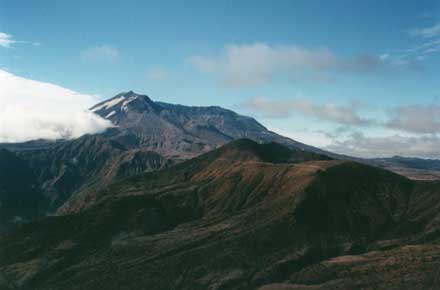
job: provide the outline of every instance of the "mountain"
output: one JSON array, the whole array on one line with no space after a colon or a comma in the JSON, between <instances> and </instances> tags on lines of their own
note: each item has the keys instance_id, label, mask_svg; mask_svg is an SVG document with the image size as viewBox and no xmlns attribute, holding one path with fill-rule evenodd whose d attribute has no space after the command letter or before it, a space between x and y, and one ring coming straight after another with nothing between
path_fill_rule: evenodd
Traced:
<instances>
[{"instance_id":1,"label":"mountain","mask_svg":"<svg viewBox=\"0 0 440 290\"><path fill-rule=\"evenodd\" d=\"M196 107L176 105L153 101L147 96L128 91L89 108L95 113L111 121L115 125L103 133L83 136L77 139L52 141L42 140L11 144L0 144L0 148L5 148L26 163L33 176L32 189L45 199L44 207L39 203L34 205L42 215L65 212L74 199L79 199L102 189L115 180L143 172L154 171L203 154L234 140L245 138L251 139L259 143L277 142L290 148L327 155L333 158L353 160L385 168L418 179L435 179L437 175L433 170L414 169L415 162L398 162L394 160L368 160L339 155L300 143L272 132L252 118L240 115L232 111L219 107ZM8 163L2 162L0 166L0 170L8 171ZM17 219L27 219L18 214ZM13 190L7 194L13 197Z\"/></svg>"},{"instance_id":2,"label":"mountain","mask_svg":"<svg viewBox=\"0 0 440 290\"><path fill-rule=\"evenodd\" d=\"M11 152L5 149L0 149L0 174L0 232L5 229L17 224L19 224L34 219L39 216L41 216L46 205L46 201L42 192L38 190L37 179L34 175L28 163Z\"/></svg>"},{"instance_id":3,"label":"mountain","mask_svg":"<svg viewBox=\"0 0 440 290\"><path fill-rule=\"evenodd\" d=\"M209 151L236 139L243 138L250 138L258 142L268 142L275 141L281 143L287 143L295 147L310 150L317 149L281 136L268 130L254 119L220 107L193 107L169 104L160 102L153 102L148 96L140 95L130 91L116 96L92 107L91 111L111 121L117 128L107 133L108 137L129 148L144 148L157 152L166 157L185 159L193 157Z\"/></svg>"},{"instance_id":4,"label":"mountain","mask_svg":"<svg viewBox=\"0 0 440 290\"><path fill-rule=\"evenodd\" d=\"M134 149L128 149L122 145L102 135L86 135L74 140L63 142L58 145L45 150L30 150L22 151L16 154L26 160L34 173L40 189L44 194L48 201L47 211L53 213L72 196L84 192L95 191L103 188L113 180L147 171L160 169L172 162L157 153L140 148Z\"/></svg>"},{"instance_id":5,"label":"mountain","mask_svg":"<svg viewBox=\"0 0 440 290\"><path fill-rule=\"evenodd\" d=\"M247 137L260 142L270 142L275 141L288 144L295 148L315 151L319 150L273 133L253 119L219 107L192 107L155 102L145 95L140 95L130 91L116 96L92 107L92 111L113 123L114 127L101 134L87 135L71 140L58 140L53 142L42 140L11 144L0 144L0 148L11 150L19 158L25 160L36 179L36 189L43 194L47 201L45 213L62 212L65 205L71 198L100 190L116 179L148 171L156 170L199 155L236 139ZM5 171L8 167L7 163L0 163Z\"/></svg>"},{"instance_id":6,"label":"mountain","mask_svg":"<svg viewBox=\"0 0 440 290\"><path fill-rule=\"evenodd\" d=\"M277 143L259 144L248 139L239 139L230 143L219 149L208 153L200 158L190 159L192 160L181 165L181 167L177 166L173 167L175 169L185 168L180 171L169 170L174 173L165 176L163 182L167 184L172 180L182 180L179 178L186 178L190 173L189 168L202 172L209 172L209 167L208 163L215 159L214 165L226 161L233 160L237 163L249 164L249 166L259 162L264 162L277 164L292 163L296 163L314 160L331 160L327 156L301 150L297 149L290 149ZM99 200L100 194L108 195L108 191L113 189L106 189L100 192L91 192L72 199L63 208L62 213L67 214L74 213L92 205ZM157 175L154 171L149 176L156 178ZM215 176L210 177L215 181ZM187 167L187 163L192 164ZM187 180L187 182L192 182L192 180ZM126 189L121 189L121 191L126 191ZM125 180L122 184L126 184Z\"/></svg>"},{"instance_id":7,"label":"mountain","mask_svg":"<svg viewBox=\"0 0 440 290\"><path fill-rule=\"evenodd\" d=\"M37 150L42 150L54 147L59 144L64 142L67 141L62 139L58 140L54 140L36 139L38 140L33 140L24 142L12 143L0 143L0 148L2 149L6 149L12 151L18 151Z\"/></svg>"},{"instance_id":8,"label":"mountain","mask_svg":"<svg viewBox=\"0 0 440 290\"><path fill-rule=\"evenodd\" d=\"M436 289L440 259L440 183L414 181L385 170L349 161L334 160L326 156L297 149L290 149L276 143L260 144L250 140L238 140L198 157L160 170L122 179L82 200L66 215L46 218L23 226L0 237L0 289L7 289L192 289L257 289L262 290L297 289Z\"/></svg>"},{"instance_id":9,"label":"mountain","mask_svg":"<svg viewBox=\"0 0 440 290\"><path fill-rule=\"evenodd\" d=\"M413 179L424 180L440 180L440 160L436 159L430 159L414 158L398 156L394 156L389 158L375 158L368 161L373 165L378 166L406 176Z\"/></svg>"}]
</instances>

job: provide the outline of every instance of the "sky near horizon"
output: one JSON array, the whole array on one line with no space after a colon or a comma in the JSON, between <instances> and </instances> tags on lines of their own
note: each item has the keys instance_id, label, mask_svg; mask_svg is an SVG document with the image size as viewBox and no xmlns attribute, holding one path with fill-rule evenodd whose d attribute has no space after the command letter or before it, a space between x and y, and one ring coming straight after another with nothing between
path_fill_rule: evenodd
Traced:
<instances>
[{"instance_id":1,"label":"sky near horizon","mask_svg":"<svg viewBox=\"0 0 440 290\"><path fill-rule=\"evenodd\" d=\"M49 138L68 133L74 136L101 130L109 125L84 111L95 102L129 90L148 95L154 100L198 106L217 105L254 117L268 128L299 141L339 153L365 157L398 155L440 158L440 1L162 1L48 1L0 0L0 141L21 141L39 137Z\"/></svg>"}]
</instances>

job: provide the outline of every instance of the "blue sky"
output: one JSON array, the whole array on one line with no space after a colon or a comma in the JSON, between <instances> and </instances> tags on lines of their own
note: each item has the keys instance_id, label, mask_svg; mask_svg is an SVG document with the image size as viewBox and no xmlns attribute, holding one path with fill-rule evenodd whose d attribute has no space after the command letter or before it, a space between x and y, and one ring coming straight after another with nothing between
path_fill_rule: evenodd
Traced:
<instances>
[{"instance_id":1,"label":"blue sky","mask_svg":"<svg viewBox=\"0 0 440 290\"><path fill-rule=\"evenodd\" d=\"M52 84L104 100L122 91L132 90L150 95L155 100L192 105L220 105L255 117L269 128L304 142L339 152L361 156L386 156L396 154L438 158L440 123L439 77L440 73L440 5L438 1L74 1L0 1L0 43L0 68L15 76Z\"/></svg>"}]
</instances>

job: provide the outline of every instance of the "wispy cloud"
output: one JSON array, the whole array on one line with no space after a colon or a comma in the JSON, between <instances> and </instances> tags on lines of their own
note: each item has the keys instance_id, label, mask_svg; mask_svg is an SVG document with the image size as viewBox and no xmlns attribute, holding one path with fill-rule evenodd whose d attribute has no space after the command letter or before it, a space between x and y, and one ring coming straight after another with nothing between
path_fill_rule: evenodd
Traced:
<instances>
[{"instance_id":1,"label":"wispy cloud","mask_svg":"<svg viewBox=\"0 0 440 290\"><path fill-rule=\"evenodd\" d=\"M422 52L429 48L434 47L440 45L440 39L438 39L434 40L428 41L411 48L405 50L407 51L404 52L409 53L413 53Z\"/></svg>"},{"instance_id":2,"label":"wispy cloud","mask_svg":"<svg viewBox=\"0 0 440 290\"><path fill-rule=\"evenodd\" d=\"M2 32L0 32L0 46L6 48L8 48L15 44L18 41L14 40L14 39L12 35Z\"/></svg>"},{"instance_id":3,"label":"wispy cloud","mask_svg":"<svg viewBox=\"0 0 440 290\"><path fill-rule=\"evenodd\" d=\"M254 112L259 113L267 117L282 118L288 117L295 113L299 113L305 116L314 118L315 119L344 125L357 126L365 126L374 124L373 120L363 118L357 113L357 109L355 105L345 106L330 103L322 104L315 104L305 99L277 100L269 100L263 97L255 97L245 102L244 107Z\"/></svg>"},{"instance_id":4,"label":"wispy cloud","mask_svg":"<svg viewBox=\"0 0 440 290\"><path fill-rule=\"evenodd\" d=\"M422 68L428 59L435 53L440 52L440 22L428 27L411 29L407 32L413 37L417 44L412 47L384 54L383 60L396 68L414 68L418 69Z\"/></svg>"},{"instance_id":5,"label":"wispy cloud","mask_svg":"<svg viewBox=\"0 0 440 290\"><path fill-rule=\"evenodd\" d=\"M413 59L416 61L423 61L428 59L431 55L440 51L440 39L434 39L436 40L431 40L423 43L411 48L406 50L404 56L403 54L403 58L408 59Z\"/></svg>"},{"instance_id":6,"label":"wispy cloud","mask_svg":"<svg viewBox=\"0 0 440 290\"><path fill-rule=\"evenodd\" d=\"M269 83L277 76L295 80L309 78L316 80L329 78L328 73L336 72L343 73L361 73L374 71L383 66L382 60L373 56L363 55L358 56L352 59L341 59L336 56L326 48L310 49L295 45L283 45L273 46L263 43L254 43L241 45L234 44L225 46L224 50L220 54L212 56L195 55L189 58L188 62L204 73L211 74L221 79L223 83L229 86L242 86L259 85Z\"/></svg>"},{"instance_id":7,"label":"wispy cloud","mask_svg":"<svg viewBox=\"0 0 440 290\"><path fill-rule=\"evenodd\" d=\"M119 57L119 50L116 48L112 46L108 45L100 45L98 46L90 47L86 49L81 52L81 59L85 61L92 62L115 62Z\"/></svg>"},{"instance_id":8,"label":"wispy cloud","mask_svg":"<svg viewBox=\"0 0 440 290\"><path fill-rule=\"evenodd\" d=\"M52 139L77 137L87 133L94 133L102 131L112 124L108 121L94 114L87 109L99 100L95 97L90 95L82 94L73 91L53 84L32 80L18 76L0 69L0 142L18 142L41 138Z\"/></svg>"},{"instance_id":9,"label":"wispy cloud","mask_svg":"<svg viewBox=\"0 0 440 290\"><path fill-rule=\"evenodd\" d=\"M440 22L430 26L421 28L417 28L411 29L409 33L413 36L427 38L431 38L433 37L440 36Z\"/></svg>"},{"instance_id":10,"label":"wispy cloud","mask_svg":"<svg viewBox=\"0 0 440 290\"><path fill-rule=\"evenodd\" d=\"M26 44L31 45L36 47L42 45L42 43L38 42L31 42L23 40L16 40L13 35L2 32L0 32L0 47L9 48L10 48L16 45L17 44Z\"/></svg>"}]
</instances>

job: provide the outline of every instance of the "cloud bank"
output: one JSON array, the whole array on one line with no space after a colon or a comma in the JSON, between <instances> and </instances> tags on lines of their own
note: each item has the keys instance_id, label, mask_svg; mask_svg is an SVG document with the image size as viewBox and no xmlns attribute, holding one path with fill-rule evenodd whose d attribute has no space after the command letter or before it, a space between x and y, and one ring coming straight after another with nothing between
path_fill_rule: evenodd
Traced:
<instances>
[{"instance_id":1,"label":"cloud bank","mask_svg":"<svg viewBox=\"0 0 440 290\"><path fill-rule=\"evenodd\" d=\"M330 103L319 104L315 104L306 99L296 99L272 100L259 96L251 98L244 102L243 107L262 116L270 118L287 118L296 113L322 121L332 122L341 125L347 125L356 127L365 126L373 126L397 130L403 132L418 134L435 134L440 133L440 105L405 105L392 107L384 111L385 120L376 120L362 116L358 112L359 106L351 105L338 105Z\"/></svg>"},{"instance_id":2,"label":"cloud bank","mask_svg":"<svg viewBox=\"0 0 440 290\"><path fill-rule=\"evenodd\" d=\"M47 139L72 138L78 137L84 134L101 132L112 125L110 122L88 111L88 108L99 101L96 97L79 93L53 84L27 79L0 69L0 142L19 142L42 138Z\"/></svg>"},{"instance_id":3,"label":"cloud bank","mask_svg":"<svg viewBox=\"0 0 440 290\"><path fill-rule=\"evenodd\" d=\"M304 128L309 132L302 134L298 132L284 133L300 140L312 141L311 146L326 143L322 148L338 153L362 157L392 156L397 155L430 158L440 158L440 109L440 105L418 105L420 104L396 106L385 109L377 115L382 117L372 118L362 114L358 110L365 108L355 104L347 105L338 105L331 103L318 104L306 99L291 98L293 99L272 100L262 97L254 97L241 104L241 108L267 118L288 118L297 114L317 121L321 124L326 123L336 126L334 132L324 132L320 129Z\"/></svg>"},{"instance_id":4,"label":"cloud bank","mask_svg":"<svg viewBox=\"0 0 440 290\"><path fill-rule=\"evenodd\" d=\"M439 158L440 138L435 135L409 136L403 136L398 134L387 136L366 136L364 133L355 131L351 133L347 139L343 140L339 140L335 139L331 145L325 147L325 149L338 153L354 156L371 158L372 157L380 157L395 156L395 155L416 157L429 158Z\"/></svg>"}]
</instances>

